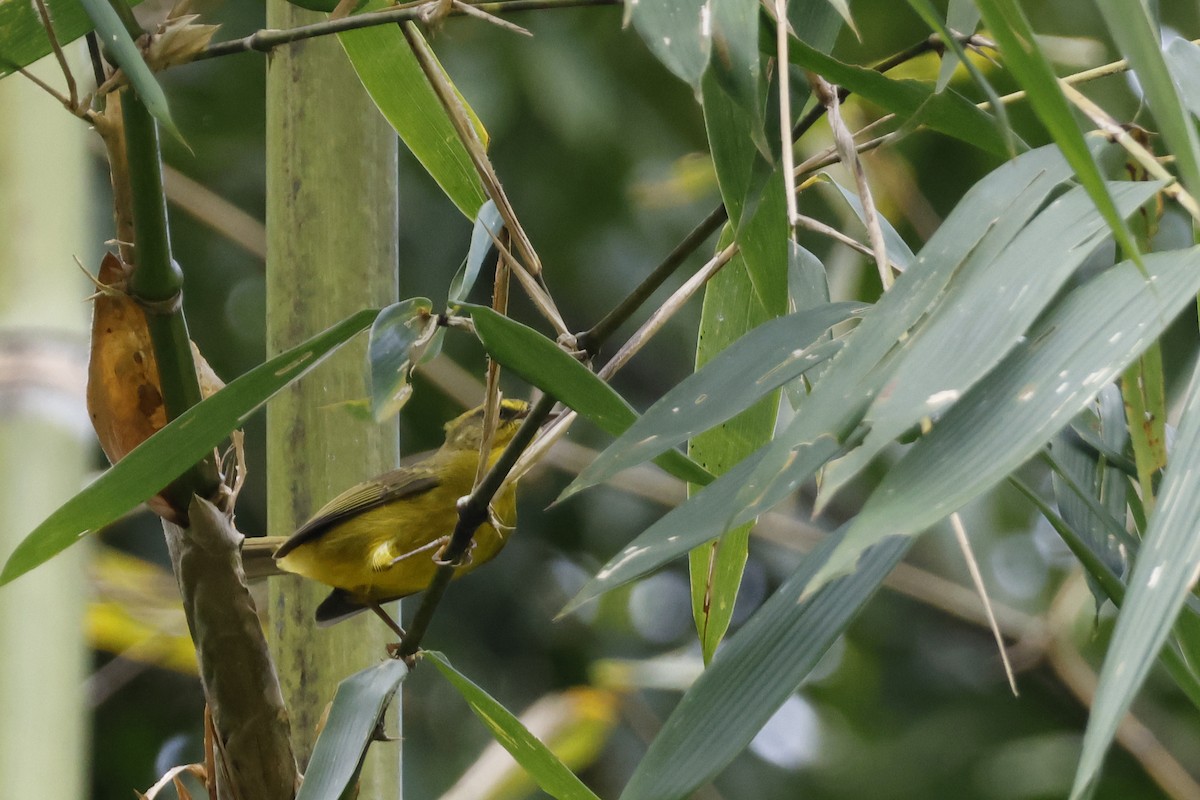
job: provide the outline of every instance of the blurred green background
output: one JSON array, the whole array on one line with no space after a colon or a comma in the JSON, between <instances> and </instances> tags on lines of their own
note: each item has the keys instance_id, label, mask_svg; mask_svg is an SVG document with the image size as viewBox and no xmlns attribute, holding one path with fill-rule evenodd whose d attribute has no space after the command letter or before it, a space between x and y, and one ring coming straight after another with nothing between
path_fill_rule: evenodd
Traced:
<instances>
[{"instance_id":1,"label":"blurred green background","mask_svg":"<svg viewBox=\"0 0 1200 800\"><path fill-rule=\"evenodd\" d=\"M974 602L953 594L950 612L890 588L884 590L758 740L701 796L707 798L967 798L1025 800L1065 796L1073 770L1087 709L1066 685L1061 642L1095 666L1111 624L1108 608L1094 621L1091 601L1061 543L1017 493L1005 489L965 514L993 598L1026 635L1014 648L1020 697L1010 694L990 633L973 620ZM494 163L547 268L547 279L570 326L583 330L619 301L718 201L699 107L689 88L656 63L615 7L526 13L514 19L536 34L528 40L473 20L451 19L431 38L440 58L490 131ZM646 659L672 652L698 662L683 563L555 623L552 618L586 577L662 512L662 506L606 486L547 510L569 477L548 467L524 480L519 534L494 565L453 586L427 641L513 711L548 693L590 681L598 659ZM151 785L169 766L200 759L203 700L194 677L98 652L95 657L92 785L95 798L124 798ZM264 212L264 56L252 52L170 70L162 80L192 152L167 139L167 163L261 221ZM186 308L193 337L225 381L261 361L264 354L264 280L262 259L173 206L174 250L187 275ZM916 250L967 187L998 163L993 157L936 134L922 133L865 159L885 213ZM405 794L411 798L437 798L474 759L490 738L457 695L431 669L418 669L406 685L404 700ZM441 297L465 253L471 227L402 148L400 171L400 295ZM615 798L679 691L637 688L622 694L620 723L584 777L601 796ZM700 304L695 302L615 381L618 389L640 409L690 371ZM1028 6L1038 32L1093 40L1056 43L1063 74L1116 58L1089 1L1061 0ZM852 4L863 41L844 33L835 52L842 59L866 64L907 47L929 34L903 3L867 0ZM1161 675L1135 710L1192 774L1200 774L1200 730L1193 710ZM441 423L461 410L435 386L421 378L403 415L401 446L408 455L439 444ZM800 554L792 547L755 539L735 623L751 612L792 568ZM836 299L875 296L877 280L858 255L809 236L802 242L826 262ZM240 530L278 535L263 517L262 415L247 428L251 474L237 511ZM1167 796L1123 748L1115 748L1098 797L1117 799ZM106 543L167 564L157 519L133 516L103 535ZM229 39L263 27L263 4L199 0L193 5ZM949 535L941 531L921 541L912 562L966 586L965 566ZM1135 120L1139 105L1124 76L1092 83L1087 91L1117 116ZM801 210L840 226L851 224L820 189L803 194ZM1162 10L1170 25L1190 38L1200 30L1196 4L1173 3ZM817 527L830 528L854 511L869 486L847 490ZM458 337L446 349L462 366L481 376L481 351ZM1009 113L1027 142L1045 141L1019 104ZM107 215L107 178L96 160L96 207ZM570 437L581 445L600 446L604 437L580 423ZM904 68L917 77L935 74L933 57ZM850 102L849 120L867 121L876 110ZM809 153L825 146L827 133L819 128L803 146ZM1168 341L1168 361L1177 366L1191 355ZM807 521L805 495L790 512ZM1045 490L1045 476L1030 468L1028 479ZM686 277L681 273L657 294L660 299ZM711 244L689 262L701 264Z\"/></svg>"}]
</instances>

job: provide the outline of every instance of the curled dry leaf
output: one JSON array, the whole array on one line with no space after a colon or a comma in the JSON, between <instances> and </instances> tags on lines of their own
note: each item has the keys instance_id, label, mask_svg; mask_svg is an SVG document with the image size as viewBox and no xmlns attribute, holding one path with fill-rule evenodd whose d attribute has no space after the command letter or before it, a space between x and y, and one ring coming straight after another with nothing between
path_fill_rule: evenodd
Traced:
<instances>
[{"instance_id":1,"label":"curled dry leaf","mask_svg":"<svg viewBox=\"0 0 1200 800\"><path fill-rule=\"evenodd\" d=\"M90 418L104 452L111 462L115 463L167 423L167 418L160 387L160 379L144 312L125 292L130 268L111 252L103 260L97 280L100 290L95 296L88 372L87 401ZM208 397L224 386L192 342L192 348L202 395ZM170 520L178 518L165 499L158 495L148 502L153 511Z\"/></svg>"},{"instance_id":2,"label":"curled dry leaf","mask_svg":"<svg viewBox=\"0 0 1200 800\"><path fill-rule=\"evenodd\" d=\"M195 21L200 18L198 14L187 14L179 16L173 16L160 24L158 30L150 36L144 50L146 61L152 70L158 71L174 65L188 63L195 59L197 55L207 47L219 27L215 25L200 24Z\"/></svg>"}]
</instances>

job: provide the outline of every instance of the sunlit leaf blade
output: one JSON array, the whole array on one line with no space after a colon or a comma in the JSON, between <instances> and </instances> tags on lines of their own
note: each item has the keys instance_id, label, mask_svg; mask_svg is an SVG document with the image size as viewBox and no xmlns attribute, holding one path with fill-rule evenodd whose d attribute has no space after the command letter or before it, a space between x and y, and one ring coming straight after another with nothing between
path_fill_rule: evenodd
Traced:
<instances>
[{"instance_id":1,"label":"sunlit leaf blade","mask_svg":"<svg viewBox=\"0 0 1200 800\"><path fill-rule=\"evenodd\" d=\"M701 77L708 66L712 41L711 26L708 22L709 9L706 0L638 0L627 7L634 26L652 53L673 73L698 91Z\"/></svg>"},{"instance_id":2,"label":"sunlit leaf blade","mask_svg":"<svg viewBox=\"0 0 1200 800\"><path fill-rule=\"evenodd\" d=\"M1161 34L1146 0L1095 0L1119 51L1133 68L1144 96L1157 124L1157 132L1162 135L1185 187L1194 196L1200 195L1200 141L1193 121L1189 116L1167 66L1161 46Z\"/></svg>"},{"instance_id":3,"label":"sunlit leaf blade","mask_svg":"<svg viewBox=\"0 0 1200 800\"><path fill-rule=\"evenodd\" d=\"M1194 468L1200 460L1200 386L1194 373L1191 393L1163 483L1158 511L1152 519L1129 580L1127 592L1105 660L1089 719L1071 798L1082 797L1097 776L1106 751L1121 720L1156 659L1193 584L1200 560L1200 538L1195 534L1200 527L1200 472Z\"/></svg>"},{"instance_id":4,"label":"sunlit leaf blade","mask_svg":"<svg viewBox=\"0 0 1200 800\"><path fill-rule=\"evenodd\" d=\"M858 303L830 304L765 322L744 335L692 375L684 379L669 391L582 471L563 493L563 498L589 486L606 481L621 471L644 461L719 424L746 409L765 394L795 379L836 352L839 346L822 340L826 331L846 319L860 315L869 307Z\"/></svg>"},{"instance_id":5,"label":"sunlit leaf blade","mask_svg":"<svg viewBox=\"0 0 1200 800\"><path fill-rule=\"evenodd\" d=\"M878 214L877 219L882 232L888 257L899 271L904 271L915 256L908 245L883 214ZM866 217L865 210L859 197L855 193L838 183L829 173L823 172L818 177L821 183L825 183L835 188L839 196L851 209L859 220L866 226Z\"/></svg>"},{"instance_id":6,"label":"sunlit leaf blade","mask_svg":"<svg viewBox=\"0 0 1200 800\"><path fill-rule=\"evenodd\" d=\"M338 800L356 779L381 717L394 694L409 672L403 661L388 658L381 663L361 671L341 681L329 710L324 726L314 747L297 800Z\"/></svg>"},{"instance_id":7,"label":"sunlit leaf blade","mask_svg":"<svg viewBox=\"0 0 1200 800\"><path fill-rule=\"evenodd\" d=\"M895 373L863 418L871 429L861 446L826 470L818 510L895 438L927 417L932 417L951 404L1001 360L1094 249L1109 237L1109 230L1084 189L1077 187L1055 200L1031 221L995 258L984 261L968 257L943 296L929 313L929 321L903 343L896 359ZM1126 182L1110 186L1123 218L1154 196L1161 184Z\"/></svg>"},{"instance_id":8,"label":"sunlit leaf blade","mask_svg":"<svg viewBox=\"0 0 1200 800\"><path fill-rule=\"evenodd\" d=\"M946 27L955 32L968 36L974 32L980 19L980 14L972 0L950 0L947 11L946 20ZM952 49L948 49L943 54L935 90L941 93L948 85L958 64L967 62L960 62L958 55Z\"/></svg>"},{"instance_id":9,"label":"sunlit leaf blade","mask_svg":"<svg viewBox=\"0 0 1200 800\"><path fill-rule=\"evenodd\" d=\"M18 545L0 573L0 586L11 581L70 546L88 532L103 527L151 497L217 446L234 430L242 426L251 413L282 388L306 373L336 348L370 325L378 311L366 310L357 313L302 344L254 368L168 424L56 510Z\"/></svg>"},{"instance_id":10,"label":"sunlit leaf blade","mask_svg":"<svg viewBox=\"0 0 1200 800\"><path fill-rule=\"evenodd\" d=\"M860 572L831 584L802 602L809 580L841 534L834 534L806 558L800 567L725 645L694 685L688 690L651 745L622 794L620 800L674 800L686 797L721 771L744 748L790 694L795 691L828 648L843 631L906 552L910 541L901 538L883 543L866 554Z\"/></svg>"},{"instance_id":11,"label":"sunlit leaf blade","mask_svg":"<svg viewBox=\"0 0 1200 800\"><path fill-rule=\"evenodd\" d=\"M833 359L799 415L767 446L757 470L749 476L736 501L730 507L734 525L776 505L814 474L823 463L852 435L857 424L891 372L885 360L899 342L921 321L968 258L987 263L1004 250L1060 183L1068 178L1071 170L1055 146L1028 152L989 174L972 188L893 286L866 315L846 347Z\"/></svg>"},{"instance_id":12,"label":"sunlit leaf blade","mask_svg":"<svg viewBox=\"0 0 1200 800\"><path fill-rule=\"evenodd\" d=\"M1084 411L1069 428L1058 434L1051 443L1051 450L1059 464L1080 488L1090 492L1099 505L1114 519L1124 520L1126 513L1125 503L1128 486L1126 476L1103 456L1086 447L1072 429L1085 426L1114 452L1123 452L1128 441L1124 410L1119 390L1112 384L1101 389L1092 407ZM1063 518L1095 554L1118 576L1124 573L1124 562L1120 540L1094 511L1066 485L1062 476L1053 473L1052 478L1057 505ZM1108 595L1089 573L1089 584L1099 609Z\"/></svg>"},{"instance_id":13,"label":"sunlit leaf blade","mask_svg":"<svg viewBox=\"0 0 1200 800\"><path fill-rule=\"evenodd\" d=\"M1122 262L1069 294L1038 321L1022 344L938 420L931 430L892 468L855 519L844 540L814 580L814 587L851 569L859 554L886 535L915 535L962 506L1022 464L1084 407L1159 335L1200 289L1200 248L1151 255L1143 260L1147 278L1132 261Z\"/></svg>"},{"instance_id":14,"label":"sunlit leaf blade","mask_svg":"<svg viewBox=\"0 0 1200 800\"><path fill-rule=\"evenodd\" d=\"M1139 251L1128 227L1116 208L1048 61L1040 49L1027 19L1015 0L977 0L977 5L988 28L998 43L1005 65L1027 93L1031 106L1059 147L1109 225L1123 251L1139 263Z\"/></svg>"},{"instance_id":15,"label":"sunlit leaf blade","mask_svg":"<svg viewBox=\"0 0 1200 800\"><path fill-rule=\"evenodd\" d=\"M0 3L0 78L7 75L19 68L28 66L51 52L50 42L34 2L9 1ZM55 35L60 44L64 46L92 30L93 26L87 14L78 2L48 3L51 9ZM143 0L129 0L128 5L133 6L139 5Z\"/></svg>"},{"instance_id":16,"label":"sunlit leaf blade","mask_svg":"<svg viewBox=\"0 0 1200 800\"><path fill-rule=\"evenodd\" d=\"M705 662L710 661L730 624L748 552L748 543L751 523L728 532L717 540L690 553L690 576L693 615ZM715 359L723 357L729 346L770 319L771 315L759 300L750 279L745 261L739 254L708 283L705 290L696 350L696 375ZM777 416L779 393L776 388L762 393L752 405L721 424L691 437L688 446L688 455L714 474L722 474L771 438ZM732 231L728 227L717 248L722 250L732 239ZM701 488L689 485L689 492Z\"/></svg>"},{"instance_id":17,"label":"sunlit leaf blade","mask_svg":"<svg viewBox=\"0 0 1200 800\"><path fill-rule=\"evenodd\" d=\"M377 106L408 148L462 213L473 220L486 198L480 179L466 150L406 41L402 31L394 25L383 25L340 33L338 37L360 79ZM391 6L388 0L372 0L367 11Z\"/></svg>"},{"instance_id":18,"label":"sunlit leaf blade","mask_svg":"<svg viewBox=\"0 0 1200 800\"><path fill-rule=\"evenodd\" d=\"M789 59L792 63L820 74L831 82L849 89L856 94L896 115L902 122L921 112L921 121L933 129L1001 156L1009 155L1008 145L995 120L964 97L951 90L938 93L928 84L908 79L893 79L867 68L846 64L820 52L795 38L789 40Z\"/></svg>"},{"instance_id":19,"label":"sunlit leaf blade","mask_svg":"<svg viewBox=\"0 0 1200 800\"><path fill-rule=\"evenodd\" d=\"M772 441L684 503L663 516L612 558L560 613L565 614L606 591L642 576L737 525L745 523L777 504L843 449L843 437L855 426L883 379L871 373L941 293L964 258L979 250L988 259L1007 245L1055 187L1071 174L1068 166L1054 146L1029 152L995 170L970 190L906 272L867 314L842 350L831 360L793 423Z\"/></svg>"},{"instance_id":20,"label":"sunlit leaf blade","mask_svg":"<svg viewBox=\"0 0 1200 800\"><path fill-rule=\"evenodd\" d=\"M432 313L432 302L426 298L411 298L391 305L380 312L370 330L367 353L368 370L371 380L371 404L374 417L377 422L390 418L400 411L412 393L411 373L438 328L436 318Z\"/></svg>"},{"instance_id":21,"label":"sunlit leaf blade","mask_svg":"<svg viewBox=\"0 0 1200 800\"><path fill-rule=\"evenodd\" d=\"M479 210L474 223L468 254L462 269L453 279L448 294L448 305L464 301L473 287L488 256L493 253L495 248L494 239L498 238L503 228L504 223L493 201L489 199Z\"/></svg>"},{"instance_id":22,"label":"sunlit leaf blade","mask_svg":"<svg viewBox=\"0 0 1200 800\"><path fill-rule=\"evenodd\" d=\"M544 392L551 395L611 435L618 436L637 418L637 414L627 402L606 383L548 339L530 328L499 314L487 307L463 303L462 308L471 314L478 335L489 354L501 364ZM712 481L712 475L680 452L672 450L655 459L655 463L671 474L685 481L706 484Z\"/></svg>"},{"instance_id":23,"label":"sunlit leaf blade","mask_svg":"<svg viewBox=\"0 0 1200 800\"><path fill-rule=\"evenodd\" d=\"M423 659L430 661L464 698L474 713L489 729L495 738L531 776L542 790L557 800L598 800L597 796L590 790L541 742L510 712L478 686L455 669L442 653L434 651L424 651Z\"/></svg>"},{"instance_id":24,"label":"sunlit leaf blade","mask_svg":"<svg viewBox=\"0 0 1200 800\"><path fill-rule=\"evenodd\" d=\"M104 51L125 74L148 110L156 120L174 136L182 141L182 137L172 117L166 97L130 34L108 0L79 0L93 24Z\"/></svg>"}]
</instances>

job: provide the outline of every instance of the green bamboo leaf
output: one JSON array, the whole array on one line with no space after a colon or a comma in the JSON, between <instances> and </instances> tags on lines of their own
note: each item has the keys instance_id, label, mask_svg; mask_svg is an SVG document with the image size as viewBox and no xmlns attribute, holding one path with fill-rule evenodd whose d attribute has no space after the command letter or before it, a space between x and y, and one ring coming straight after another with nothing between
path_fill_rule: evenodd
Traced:
<instances>
[{"instance_id":1,"label":"green bamboo leaf","mask_svg":"<svg viewBox=\"0 0 1200 800\"><path fill-rule=\"evenodd\" d=\"M1122 719L1156 659L1190 591L1200 560L1200 538L1194 534L1200 524L1200 472L1193 468L1200 456L1200 372L1193 375L1191 393L1172 454L1172 463L1164 477L1158 511L1152 519L1129 580L1128 589L1102 669L1085 736L1071 798L1083 797L1097 778L1104 755Z\"/></svg>"},{"instance_id":2,"label":"green bamboo leaf","mask_svg":"<svg viewBox=\"0 0 1200 800\"><path fill-rule=\"evenodd\" d=\"M185 142L172 117L166 97L126 27L108 0L79 0L94 26L102 47L115 64L121 68L151 115L180 142Z\"/></svg>"},{"instance_id":3,"label":"green bamboo leaf","mask_svg":"<svg viewBox=\"0 0 1200 800\"><path fill-rule=\"evenodd\" d=\"M543 791L558 800L600 800L571 771L510 712L477 685L455 669L443 654L435 651L423 651L422 658L431 662L462 696L476 715L489 729L495 738L529 774Z\"/></svg>"},{"instance_id":4,"label":"green bamboo leaf","mask_svg":"<svg viewBox=\"0 0 1200 800\"><path fill-rule=\"evenodd\" d=\"M920 113L920 121L933 129L1001 156L1009 155L1008 144L996 121L964 97L951 90L938 93L928 84L911 79L894 80L870 69L843 63L794 38L789 40L789 60L793 63L818 73L837 85L845 87L869 101L895 114L903 122Z\"/></svg>"},{"instance_id":5,"label":"green bamboo leaf","mask_svg":"<svg viewBox=\"0 0 1200 800\"><path fill-rule=\"evenodd\" d=\"M1078 186L1055 200L1037 216L993 259L967 259L920 329L904 342L895 358L894 375L867 412L863 421L871 428L862 445L825 471L818 511L894 439L918 423L943 411L995 366L1023 336L1031 324L1087 258L1110 234L1086 191ZM1109 187L1123 219L1154 196L1162 184L1123 182Z\"/></svg>"},{"instance_id":6,"label":"green bamboo leaf","mask_svg":"<svg viewBox=\"0 0 1200 800\"><path fill-rule=\"evenodd\" d=\"M1025 149L1025 145L1015 134L1009 121L1006 107L984 74L968 56L954 32L962 33L973 31L978 24L980 16L972 1L960 2L951 2L947 21L944 25L929 0L909 0L909 4L941 39L946 47L935 91L940 93L945 89L957 63L963 64L975 84L982 89L996 117L998 125L1004 137L1010 156L1015 156L1020 149ZM951 23L950 16L955 20L962 28Z\"/></svg>"},{"instance_id":7,"label":"green bamboo leaf","mask_svg":"<svg viewBox=\"0 0 1200 800\"><path fill-rule=\"evenodd\" d=\"M1175 159L1175 165L1186 189L1194 196L1200 195L1200 143L1194 122L1189 116L1169 70L1161 47L1161 33L1146 0L1095 0L1119 51L1128 61L1136 75L1144 97L1152 112L1158 129Z\"/></svg>"},{"instance_id":8,"label":"green bamboo leaf","mask_svg":"<svg viewBox=\"0 0 1200 800\"><path fill-rule=\"evenodd\" d=\"M0 3L0 78L8 75L20 68L26 67L51 52L51 44L34 3L10 0ZM94 27L79 0L51 0L47 4L49 8L56 38L60 45L64 46L91 31ZM128 5L132 7L140 4L143 0L128 0Z\"/></svg>"},{"instance_id":9,"label":"green bamboo leaf","mask_svg":"<svg viewBox=\"0 0 1200 800\"><path fill-rule=\"evenodd\" d=\"M854 23L847 0L827 0L829 6L836 10L848 27L860 38L862 38Z\"/></svg>"},{"instance_id":10,"label":"green bamboo leaf","mask_svg":"<svg viewBox=\"0 0 1200 800\"><path fill-rule=\"evenodd\" d=\"M855 519L844 540L813 581L814 588L851 569L862 551L889 535L915 535L959 508L1006 476L1036 452L1155 339L1200 289L1200 248L1151 255L1143 259L1144 274L1132 261L1123 262L1081 286L1044 314L1021 345L959 401L892 468Z\"/></svg>"},{"instance_id":11,"label":"green bamboo leaf","mask_svg":"<svg viewBox=\"0 0 1200 800\"><path fill-rule=\"evenodd\" d=\"M1054 146L1028 152L991 173L970 190L905 273L868 313L823 373L794 422L775 439L681 505L667 513L613 557L566 606L560 615L611 589L642 576L737 525L745 523L777 504L843 449L843 440L855 426L886 374L874 375L883 359L942 292L960 264L973 252L986 259L1003 250L1056 186L1070 176L1070 169Z\"/></svg>"},{"instance_id":12,"label":"green bamboo leaf","mask_svg":"<svg viewBox=\"0 0 1200 800\"><path fill-rule=\"evenodd\" d=\"M699 91L701 78L708 66L712 42L711 27L707 0L640 0L627 6L627 15L650 50L671 72Z\"/></svg>"},{"instance_id":13,"label":"green bamboo leaf","mask_svg":"<svg viewBox=\"0 0 1200 800\"><path fill-rule=\"evenodd\" d=\"M1181 99L1193 116L1200 116L1200 47L1185 39L1179 38L1170 42L1165 53L1166 61L1172 77L1178 87Z\"/></svg>"},{"instance_id":14,"label":"green bamboo leaf","mask_svg":"<svg viewBox=\"0 0 1200 800\"><path fill-rule=\"evenodd\" d=\"M242 426L251 414L277 392L306 373L339 346L369 326L379 311L370 309L356 313L322 333L250 370L164 427L60 507L26 537L9 557L0 575L0 587L36 567L86 535L110 523L154 495L220 444L232 431Z\"/></svg>"},{"instance_id":15,"label":"green bamboo leaf","mask_svg":"<svg viewBox=\"0 0 1200 800\"><path fill-rule=\"evenodd\" d=\"M472 161L399 28L393 25L384 25L340 33L338 37L361 81L377 106L408 148L461 212L473 220L487 198ZM378 10L392 5L389 0L371 0L363 10ZM476 119L464 99L469 116Z\"/></svg>"},{"instance_id":16,"label":"green bamboo leaf","mask_svg":"<svg viewBox=\"0 0 1200 800\"><path fill-rule=\"evenodd\" d=\"M749 533L753 523L747 523L728 532L717 540L693 551L690 556L690 577L693 615L706 664L710 661L729 626L748 553ZM743 257L739 254L706 285L697 339L696 374L725 353L730 346L772 317L757 298ZM722 474L771 438L778 410L779 390L774 388L761 395L752 405L721 424L689 438L688 455L715 475ZM728 227L717 248L722 250L732 239L732 231ZM689 485L689 493L701 487Z\"/></svg>"},{"instance_id":17,"label":"green bamboo leaf","mask_svg":"<svg viewBox=\"0 0 1200 800\"><path fill-rule=\"evenodd\" d=\"M373 323L370 331L367 352L367 363L371 384L371 406L375 422L381 422L397 414L412 394L411 374L439 329L436 318L432 313L432 302L426 298L413 298L398 302L382 310Z\"/></svg>"},{"instance_id":18,"label":"green bamboo leaf","mask_svg":"<svg viewBox=\"0 0 1200 800\"><path fill-rule=\"evenodd\" d=\"M561 495L565 498L584 488L604 482L623 470L642 462L726 421L749 408L767 393L794 380L835 353L841 345L824 341L824 334L834 325L865 313L869 306L855 303L838 303L825 305L763 323L744 335L670 390L583 470Z\"/></svg>"},{"instance_id":19,"label":"green bamboo leaf","mask_svg":"<svg viewBox=\"0 0 1200 800\"><path fill-rule=\"evenodd\" d=\"M888 220L881 214L876 215L884 240L888 258L899 271L904 271L915 256L907 244ZM827 171L814 176L819 184L827 184L835 188L839 196L851 209L859 220L865 227L866 223L865 210L858 195L840 184Z\"/></svg>"},{"instance_id":20,"label":"green bamboo leaf","mask_svg":"<svg viewBox=\"0 0 1200 800\"><path fill-rule=\"evenodd\" d=\"M389 702L410 671L402 660L388 659L381 663L361 671L341 681L329 710L324 727L317 740L296 800L338 800L355 781L361 769L363 760Z\"/></svg>"},{"instance_id":21,"label":"green bamboo leaf","mask_svg":"<svg viewBox=\"0 0 1200 800\"><path fill-rule=\"evenodd\" d=\"M711 664L686 693L649 748L621 796L621 800L681 800L717 775L746 745L805 678L833 642L841 634L908 549L909 540L899 539L882 544L865 554L861 571L831 584L802 601L811 577L839 539L840 533L835 533L804 559L800 567L721 649Z\"/></svg>"},{"instance_id":22,"label":"green bamboo leaf","mask_svg":"<svg viewBox=\"0 0 1200 800\"><path fill-rule=\"evenodd\" d=\"M468 254L462 268L452 281L448 294L448 304L452 305L464 301L476 282L485 261L495 250L494 240L499 237L504 225L503 221L493 201L489 199L479 210L474 223Z\"/></svg>"},{"instance_id":23,"label":"green bamboo leaf","mask_svg":"<svg viewBox=\"0 0 1200 800\"><path fill-rule=\"evenodd\" d=\"M1141 262L1140 254L1131 232L1116 208L1097 165L1090 152L1048 61L1037 45L1034 33L1016 0L977 0L977 5L988 28L999 44L1004 63L1027 93L1032 108L1060 148L1112 230L1119 245L1137 264Z\"/></svg>"},{"instance_id":24,"label":"green bamboo leaf","mask_svg":"<svg viewBox=\"0 0 1200 800\"><path fill-rule=\"evenodd\" d=\"M917 327L967 260L988 263L1004 251L1062 181L1068 178L1071 170L1055 146L1028 152L991 173L971 189L894 285L867 314L846 347L836 356L806 402L805 413L797 415L767 448L757 469L748 479L728 513L734 518L731 524L739 524L776 505L815 473L822 464L854 436L859 421L892 372L894 363L886 357Z\"/></svg>"},{"instance_id":25,"label":"green bamboo leaf","mask_svg":"<svg viewBox=\"0 0 1200 800\"><path fill-rule=\"evenodd\" d=\"M756 124L750 128L744 128L741 133L742 138L761 137L762 119L762 104L760 100L760 70L758 45L760 4L755 0L713 0L709 5L712 22L712 56L706 76L712 76L738 105L747 111Z\"/></svg>"},{"instance_id":26,"label":"green bamboo leaf","mask_svg":"<svg viewBox=\"0 0 1200 800\"><path fill-rule=\"evenodd\" d=\"M544 392L553 396L611 435L618 436L637 418L637 414L627 402L606 383L548 339L532 329L506 317L485 306L462 304L461 308L470 313L478 335L488 353L501 364ZM703 484L712 482L713 475L678 451L671 450L655 459L655 463L671 474L685 481Z\"/></svg>"},{"instance_id":27,"label":"green bamboo leaf","mask_svg":"<svg viewBox=\"0 0 1200 800\"><path fill-rule=\"evenodd\" d=\"M950 0L947 11L945 27L955 32L966 35L973 34L980 20L980 14L972 0ZM958 63L969 64L969 59L961 59L960 53L951 48L943 54L936 86L936 91L941 92L948 86Z\"/></svg>"},{"instance_id":28,"label":"green bamboo leaf","mask_svg":"<svg viewBox=\"0 0 1200 800\"><path fill-rule=\"evenodd\" d=\"M773 172L762 156L762 149L753 137L756 129L762 137L762 120L752 112L735 103L711 72L702 80L702 107L710 152L715 170L719 189L731 223L736 228L741 225L744 212L762 192L765 184Z\"/></svg>"},{"instance_id":29,"label":"green bamboo leaf","mask_svg":"<svg viewBox=\"0 0 1200 800\"><path fill-rule=\"evenodd\" d=\"M1074 431L1085 426L1112 451L1123 452L1128 442L1128 436L1123 405L1119 390L1112 384L1101 389L1094 403L1077 418L1071 427L1056 435L1050 446L1054 458L1076 485L1088 492L1112 520L1125 520L1128 479L1119 469L1109 464L1106 457L1087 448ZM1064 476L1054 473L1052 479L1057 504L1064 520L1078 533L1089 549L1117 575L1123 574L1125 564L1120 540L1101 517L1067 485ZM1088 579L1098 610L1109 595L1089 572Z\"/></svg>"}]
</instances>

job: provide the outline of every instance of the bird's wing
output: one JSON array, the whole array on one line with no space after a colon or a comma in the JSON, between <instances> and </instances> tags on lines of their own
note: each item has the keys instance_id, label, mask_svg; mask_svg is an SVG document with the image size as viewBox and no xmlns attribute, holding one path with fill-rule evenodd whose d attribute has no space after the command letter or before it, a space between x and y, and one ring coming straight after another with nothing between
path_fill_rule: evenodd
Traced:
<instances>
[{"instance_id":1,"label":"bird's wing","mask_svg":"<svg viewBox=\"0 0 1200 800\"><path fill-rule=\"evenodd\" d=\"M352 487L330 501L285 541L275 552L275 559L282 557L299 545L318 538L334 524L368 510L406 497L410 497L430 491L439 485L441 481L431 470L417 467L404 467L382 475L373 480Z\"/></svg>"}]
</instances>

